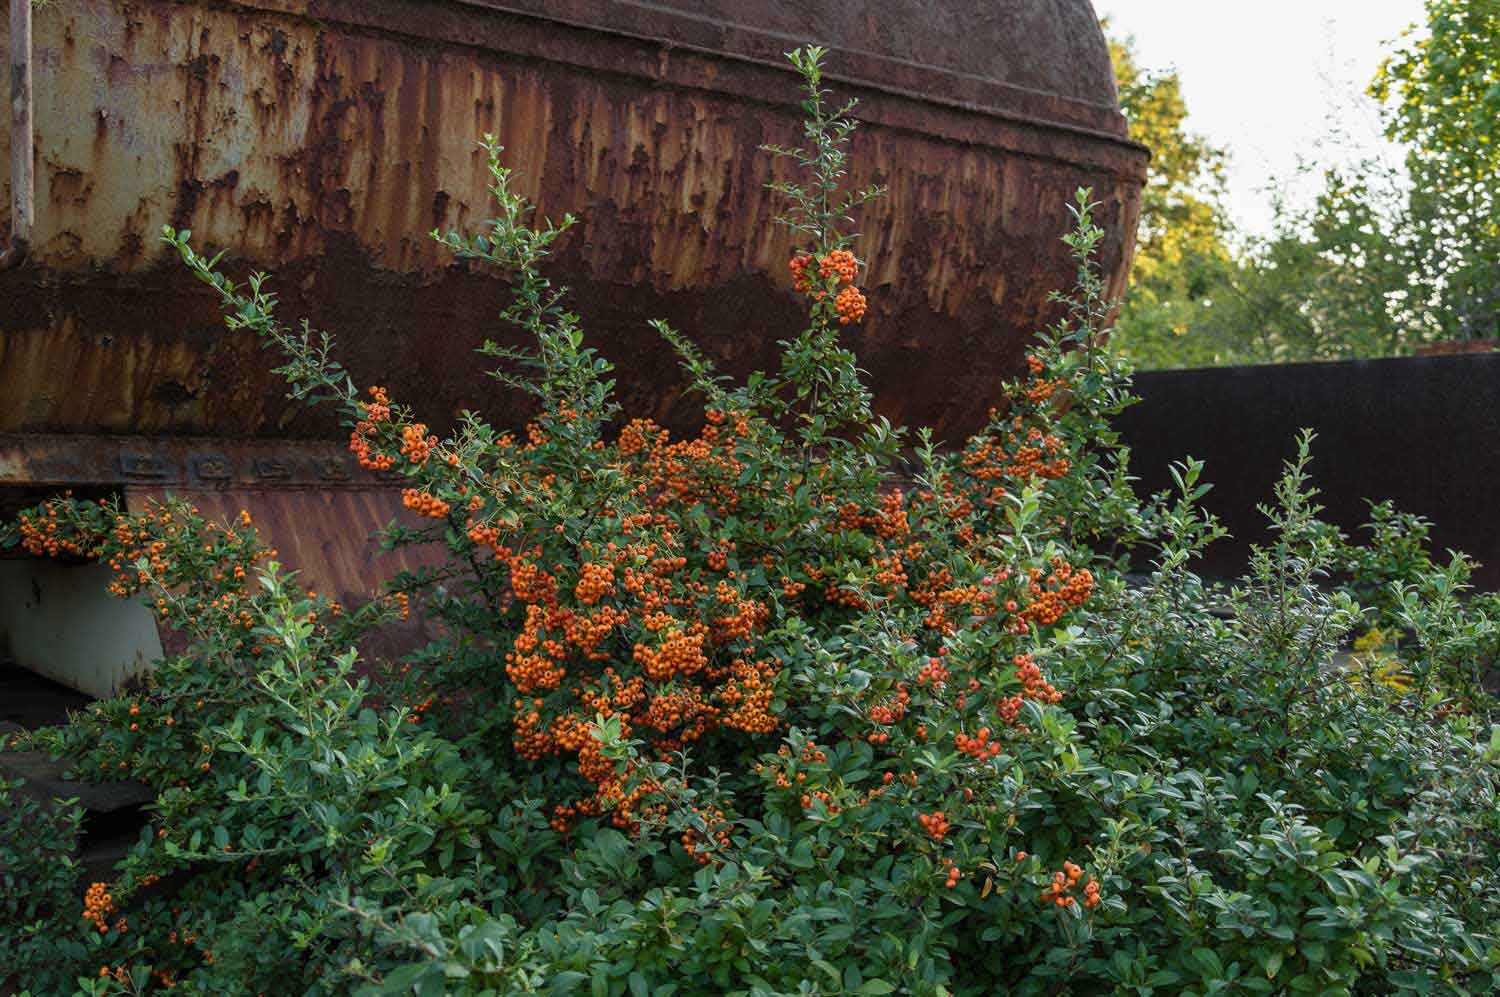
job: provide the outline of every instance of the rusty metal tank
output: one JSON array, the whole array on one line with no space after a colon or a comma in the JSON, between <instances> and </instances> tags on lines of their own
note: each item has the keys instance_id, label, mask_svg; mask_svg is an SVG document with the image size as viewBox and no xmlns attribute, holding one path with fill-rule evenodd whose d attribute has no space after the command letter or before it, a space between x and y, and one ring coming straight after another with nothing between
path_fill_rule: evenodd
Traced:
<instances>
[{"instance_id":1,"label":"rusty metal tank","mask_svg":"<svg viewBox=\"0 0 1500 997\"><path fill-rule=\"evenodd\" d=\"M805 41L828 45L827 81L838 96L860 99L850 182L889 187L857 217L870 312L848 338L871 377L879 410L896 422L928 424L951 443L976 426L1072 272L1061 242L1074 189L1092 187L1108 237L1100 259L1115 291L1126 279L1148 153L1128 138L1101 29L1087 0L234 0L10 0L10 114L0 115L5 194L0 222L0 497L71 485L124 491L132 504L170 490L214 510L255 509L284 555L323 590L348 594L377 572L347 538L400 512L388 484L363 477L337 448L333 418L287 401L272 358L253 339L225 332L216 302L157 241L162 224L192 229L198 246L227 249L230 271L269 270L286 318L305 317L337 337L339 355L360 383L382 383L436 427L471 405L504 425L525 417L519 401L480 376L475 346L516 335L497 321L507 290L499 276L456 265L424 233L475 224L489 211L481 133L498 133L524 190L546 215L581 217L550 263L595 344L615 365L625 410L689 429L695 416L676 366L646 320L666 318L732 374L775 364L778 340L801 327L802 311L785 264L794 246L764 185L785 167L758 147L800 139L799 83L782 54Z\"/></svg>"},{"instance_id":2,"label":"rusty metal tank","mask_svg":"<svg viewBox=\"0 0 1500 997\"><path fill-rule=\"evenodd\" d=\"M872 376L881 411L899 422L926 423L951 440L975 426L1070 270L1059 242L1073 189L1091 185L1110 234L1102 262L1117 288L1126 275L1147 153L1127 138L1102 33L1089 0L653 0L52 0L34 11L31 44L35 190L27 259L0 277L0 432L310 437L332 427L289 403L256 343L224 333L213 301L158 244L161 224L191 228L198 244L229 249L231 265L272 271L285 313L330 330L358 380L386 384L438 424L468 403L510 420L515 399L487 395L472 350L486 337L509 335L495 320L506 290L497 278L455 267L424 233L474 223L488 210L480 133L498 133L526 191L546 214L582 217L552 267L603 353L616 363L626 408L679 426L692 418L674 365L645 320L666 317L735 373L774 362L776 340L799 326L785 263L792 245L764 183L783 168L757 146L798 140L798 86L781 53L805 41L827 44L830 86L861 101L851 180L888 184L890 193L858 218L871 311L850 340Z\"/></svg>"}]
</instances>

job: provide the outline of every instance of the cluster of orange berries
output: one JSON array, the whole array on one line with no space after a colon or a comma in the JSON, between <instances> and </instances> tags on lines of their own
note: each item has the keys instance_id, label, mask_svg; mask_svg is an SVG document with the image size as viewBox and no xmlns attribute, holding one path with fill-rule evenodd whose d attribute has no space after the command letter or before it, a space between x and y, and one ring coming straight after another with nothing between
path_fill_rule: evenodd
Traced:
<instances>
[{"instance_id":1,"label":"cluster of orange berries","mask_svg":"<svg viewBox=\"0 0 1500 997\"><path fill-rule=\"evenodd\" d=\"M702 670L709 663L703 647L708 633L699 625L694 625L686 633L675 630L669 632L659 647L653 648L643 643L637 643L633 650L634 659L641 664L647 678L654 682L666 682L674 676L690 676Z\"/></svg>"},{"instance_id":2,"label":"cluster of orange berries","mask_svg":"<svg viewBox=\"0 0 1500 997\"><path fill-rule=\"evenodd\" d=\"M945 857L943 863L947 870L944 888L948 889L952 889L956 887L962 874L957 864L950 859Z\"/></svg>"},{"instance_id":3,"label":"cluster of orange berries","mask_svg":"<svg viewBox=\"0 0 1500 997\"><path fill-rule=\"evenodd\" d=\"M714 852L728 848L731 842L730 833L732 825L726 821L722 809L716 809L711 812L694 806L692 809L704 825L706 830L702 831L696 828L690 828L682 834L680 841L686 853L701 865L707 865L711 862L723 864L714 859Z\"/></svg>"},{"instance_id":4,"label":"cluster of orange berries","mask_svg":"<svg viewBox=\"0 0 1500 997\"><path fill-rule=\"evenodd\" d=\"M860 593L836 584L829 584L823 589L824 600L831 605L838 606L854 610L861 610L867 608L868 602Z\"/></svg>"},{"instance_id":5,"label":"cluster of orange berries","mask_svg":"<svg viewBox=\"0 0 1500 997\"><path fill-rule=\"evenodd\" d=\"M612 825L633 834L638 833L642 824L649 820L660 820L666 808L663 802L651 803L647 801L654 797L660 797L663 791L661 786L649 779L634 781L637 772L633 766L623 775L600 781L596 795L597 805L601 811L606 810L610 812Z\"/></svg>"},{"instance_id":6,"label":"cluster of orange berries","mask_svg":"<svg viewBox=\"0 0 1500 997\"><path fill-rule=\"evenodd\" d=\"M542 724L539 710L544 701L538 698L529 701L517 699L513 704L514 716L512 723L512 744L518 756L527 761L538 761L555 752L558 746L554 738Z\"/></svg>"},{"instance_id":7,"label":"cluster of orange berries","mask_svg":"<svg viewBox=\"0 0 1500 997\"><path fill-rule=\"evenodd\" d=\"M549 609L543 605L531 604L526 607L526 621L520 634L515 637L512 650L505 655L505 671L520 692L527 693L537 690L549 691L557 688L566 673L562 660L566 653L561 643L545 636ZM553 616L557 610L550 610Z\"/></svg>"},{"instance_id":8,"label":"cluster of orange berries","mask_svg":"<svg viewBox=\"0 0 1500 997\"><path fill-rule=\"evenodd\" d=\"M395 466L394 458L375 452L371 438L377 431L378 423L388 420L391 415L390 401L385 389L372 385L368 390L373 400L368 403L359 403L363 418L357 423L350 436L349 447L361 467L372 470L383 471Z\"/></svg>"},{"instance_id":9,"label":"cluster of orange berries","mask_svg":"<svg viewBox=\"0 0 1500 997\"><path fill-rule=\"evenodd\" d=\"M874 577L874 581L888 592L895 593L904 589L907 585L909 579L903 565L901 555L896 553L882 558L877 558L875 562L876 571Z\"/></svg>"},{"instance_id":10,"label":"cluster of orange berries","mask_svg":"<svg viewBox=\"0 0 1500 997\"><path fill-rule=\"evenodd\" d=\"M951 828L944 811L939 810L929 814L923 813L918 815L918 821L927 833L934 841L942 842Z\"/></svg>"},{"instance_id":11,"label":"cluster of orange berries","mask_svg":"<svg viewBox=\"0 0 1500 997\"><path fill-rule=\"evenodd\" d=\"M1040 895L1040 902L1044 904L1054 904L1059 907L1071 907L1078 902L1072 892L1083 876L1083 869L1070 862L1064 862L1064 870L1054 873L1050 887ZM1100 886L1097 880L1090 879L1085 885L1083 905L1087 909L1093 909L1100 901Z\"/></svg>"},{"instance_id":12,"label":"cluster of orange berries","mask_svg":"<svg viewBox=\"0 0 1500 997\"><path fill-rule=\"evenodd\" d=\"M105 882L94 882L87 889L84 900L83 919L93 922L101 934L108 932L108 916L114 909L114 901Z\"/></svg>"},{"instance_id":13,"label":"cluster of orange berries","mask_svg":"<svg viewBox=\"0 0 1500 997\"><path fill-rule=\"evenodd\" d=\"M1030 377L1009 400L1018 409L1009 420L1002 421L999 409L990 410L991 431L972 438L963 455L964 468L973 478L990 484L988 492L978 498L993 508L1007 501L1011 484L1024 485L1036 479L1058 479L1067 474L1071 467L1063 440L1046 428L1053 413L1044 410L1041 404L1051 399L1054 412L1061 409L1058 392L1066 387L1063 379L1048 380L1043 377L1044 363L1034 355L1027 358ZM945 487L945 497L951 504L951 514L958 518L972 512L973 504L952 482Z\"/></svg>"},{"instance_id":14,"label":"cluster of orange berries","mask_svg":"<svg viewBox=\"0 0 1500 997\"><path fill-rule=\"evenodd\" d=\"M800 802L803 809L812 809L814 800L822 801L830 814L836 814L840 812L840 807L831 802L831 795L828 791L819 789L801 796Z\"/></svg>"},{"instance_id":15,"label":"cluster of orange berries","mask_svg":"<svg viewBox=\"0 0 1500 997\"><path fill-rule=\"evenodd\" d=\"M676 748L698 740L719 721L719 709L705 701L702 688L696 685L688 685L683 687L667 688L652 695L645 710L638 718L641 725L665 734L675 731L677 736L659 739L659 747Z\"/></svg>"},{"instance_id":16,"label":"cluster of orange berries","mask_svg":"<svg viewBox=\"0 0 1500 997\"><path fill-rule=\"evenodd\" d=\"M911 698L905 683L898 683L895 696L886 702L869 708L869 719L876 724L888 725L898 723L906 714L909 708Z\"/></svg>"},{"instance_id":17,"label":"cluster of orange berries","mask_svg":"<svg viewBox=\"0 0 1500 997\"><path fill-rule=\"evenodd\" d=\"M1094 583L1093 575L1086 569L1076 569L1059 559L1054 559L1052 572L1045 577L1045 584L1053 588L1044 588L1041 568L1031 568L1027 590L1031 598L1022 614L1023 618L1033 620L1040 625L1047 626L1057 623L1068 610L1082 605L1090 596Z\"/></svg>"},{"instance_id":18,"label":"cluster of orange berries","mask_svg":"<svg viewBox=\"0 0 1500 997\"><path fill-rule=\"evenodd\" d=\"M750 425L743 416L735 416L731 422L723 413L711 413L721 415L720 421L709 420L696 439L670 442L665 432L653 432L655 425L648 422L636 428L654 442L645 455L636 490L638 495L651 498L652 504L659 508L675 505L685 509L701 503L719 515L730 515L739 507L742 497L738 480L746 465L733 455L734 440L750 435Z\"/></svg>"},{"instance_id":19,"label":"cluster of orange berries","mask_svg":"<svg viewBox=\"0 0 1500 997\"><path fill-rule=\"evenodd\" d=\"M1060 389L1065 388L1065 383L1062 379L1050 380L1036 378L1029 382L1024 391L1025 395L1029 401L1038 404L1051 398Z\"/></svg>"},{"instance_id":20,"label":"cluster of orange berries","mask_svg":"<svg viewBox=\"0 0 1500 997\"><path fill-rule=\"evenodd\" d=\"M975 585L967 585L938 589L921 595L929 598L930 611L924 618L924 625L943 634L956 633L965 611L972 616L986 617L992 614L991 606L995 597L994 593ZM915 594L912 601L919 601L919 597Z\"/></svg>"},{"instance_id":21,"label":"cluster of orange berries","mask_svg":"<svg viewBox=\"0 0 1500 997\"><path fill-rule=\"evenodd\" d=\"M988 727L981 727L972 738L960 732L955 737L955 744L959 751L979 760L983 760L997 756L1001 753L1001 746L998 742L990 740L991 732Z\"/></svg>"},{"instance_id":22,"label":"cluster of orange berries","mask_svg":"<svg viewBox=\"0 0 1500 997\"><path fill-rule=\"evenodd\" d=\"M618 628L629 622L630 615L625 609L603 605L591 613L561 613L561 625L566 643L577 647L586 659L592 661L605 661L610 659L611 653L601 647L609 636Z\"/></svg>"},{"instance_id":23,"label":"cluster of orange berries","mask_svg":"<svg viewBox=\"0 0 1500 997\"><path fill-rule=\"evenodd\" d=\"M797 293L808 293L812 288L812 279L808 271L813 262L813 258L806 254L798 254L790 259L788 265L793 277L794 287Z\"/></svg>"},{"instance_id":24,"label":"cluster of orange berries","mask_svg":"<svg viewBox=\"0 0 1500 997\"><path fill-rule=\"evenodd\" d=\"M778 722L771 710L774 694L773 685L778 669L771 661L751 662L745 659L737 659L730 665L730 677L720 688L718 697L723 705L729 708L721 717L725 726L748 733L769 734L776 729Z\"/></svg>"},{"instance_id":25,"label":"cluster of orange berries","mask_svg":"<svg viewBox=\"0 0 1500 997\"><path fill-rule=\"evenodd\" d=\"M511 590L517 599L525 603L550 605L555 604L557 597L557 580L532 560L526 557L516 556L509 561L511 580Z\"/></svg>"},{"instance_id":26,"label":"cluster of orange berries","mask_svg":"<svg viewBox=\"0 0 1500 997\"><path fill-rule=\"evenodd\" d=\"M509 569L511 594L524 608L525 620L505 657L507 675L521 693L569 691L582 709L568 707L553 697L516 701L511 735L516 752L530 761L565 753L576 754L579 777L595 784L596 792L553 814L555 827L567 827L578 814L608 812L620 827L633 826L661 803L643 803L649 780L634 783L600 752L592 717L618 718L624 736L639 729L657 752L672 752L720 727L767 734L778 724L772 710L777 662L754 658L753 638L771 616L769 606L741 594L737 572L728 568L732 542L722 542L702 552L711 569L728 573L715 583L682 576L688 564L669 512L629 512L607 508L601 513L617 518L621 535L649 534L650 539L577 543L578 568L559 563L553 568L544 545L516 552L496 550ZM744 418L716 411L698 439L681 445L646 420L636 420L623 429L618 449L631 458L623 470L633 479L632 495L659 509L672 503L705 504L723 511L738 502L738 466L721 451L750 430ZM639 673L622 676L605 667L602 674L574 668L575 661L617 661L623 651ZM471 519L467 527L474 542L499 543L499 530ZM633 625L641 629L622 647L609 640ZM544 479L522 487L546 492ZM507 530L522 530L520 523L505 522Z\"/></svg>"},{"instance_id":27,"label":"cluster of orange berries","mask_svg":"<svg viewBox=\"0 0 1500 997\"><path fill-rule=\"evenodd\" d=\"M407 488L402 491L402 502L404 507L412 510L423 516L436 519L442 519L447 517L450 511L450 504L427 493L411 488Z\"/></svg>"},{"instance_id":28,"label":"cluster of orange berries","mask_svg":"<svg viewBox=\"0 0 1500 997\"><path fill-rule=\"evenodd\" d=\"M726 582L721 582L716 591L717 601L732 608L732 612L712 618L711 635L716 644L725 645L747 640L764 627L770 617L770 608L758 600L743 598Z\"/></svg>"},{"instance_id":29,"label":"cluster of orange berries","mask_svg":"<svg viewBox=\"0 0 1500 997\"><path fill-rule=\"evenodd\" d=\"M836 250L816 258L817 274L823 281L844 285L835 297L834 305L840 324L849 324L860 320L865 314L867 305L866 298L853 284L858 272L858 262L854 254L846 250ZM793 277L794 289L799 293L814 293L814 280L812 270L815 258L807 254L798 254L790 259L788 265ZM814 295L821 301L827 292L817 291Z\"/></svg>"},{"instance_id":30,"label":"cluster of orange berries","mask_svg":"<svg viewBox=\"0 0 1500 997\"><path fill-rule=\"evenodd\" d=\"M34 519L24 513L18 518L23 548L32 555L49 557L72 556L83 556L86 550L79 541L63 535L60 514L63 504L54 500L43 504L40 508L41 517ZM71 496L70 492L64 494L64 501Z\"/></svg>"},{"instance_id":31,"label":"cluster of orange berries","mask_svg":"<svg viewBox=\"0 0 1500 997\"><path fill-rule=\"evenodd\" d=\"M847 250L835 250L818 259L820 275L826 279L835 279L842 284L852 284L857 275L858 262L853 253Z\"/></svg>"},{"instance_id":32,"label":"cluster of orange berries","mask_svg":"<svg viewBox=\"0 0 1500 997\"><path fill-rule=\"evenodd\" d=\"M1018 654L1013 659L1018 679L1022 685L1024 696L1042 703L1054 704L1061 701L1061 694L1056 688L1046 681L1032 654Z\"/></svg>"},{"instance_id":33,"label":"cluster of orange berries","mask_svg":"<svg viewBox=\"0 0 1500 997\"><path fill-rule=\"evenodd\" d=\"M867 308L867 299L859 289L851 286L843 289L836 295L834 305L841 325L847 325L860 321L865 315Z\"/></svg>"},{"instance_id":34,"label":"cluster of orange berries","mask_svg":"<svg viewBox=\"0 0 1500 997\"><path fill-rule=\"evenodd\" d=\"M919 671L917 677L918 685L929 685L935 689L940 688L948 682L951 673L939 657L930 657Z\"/></svg>"},{"instance_id":35,"label":"cluster of orange berries","mask_svg":"<svg viewBox=\"0 0 1500 997\"><path fill-rule=\"evenodd\" d=\"M498 556L504 557L508 552L502 553L503 549L501 544L502 532L500 528L493 524L483 524L471 518L466 522L467 534L470 540L478 546L491 548Z\"/></svg>"},{"instance_id":36,"label":"cluster of orange berries","mask_svg":"<svg viewBox=\"0 0 1500 997\"><path fill-rule=\"evenodd\" d=\"M438 443L436 435L428 435L426 426L421 423L415 423L402 428L402 444L399 452L413 464L420 465L424 463Z\"/></svg>"},{"instance_id":37,"label":"cluster of orange berries","mask_svg":"<svg viewBox=\"0 0 1500 997\"><path fill-rule=\"evenodd\" d=\"M1025 485L1037 479L1055 480L1066 475L1071 465L1064 453L1064 444L1060 438L1035 426L1025 429L1023 420L1018 416L1011 422L1011 428L1002 435L993 437L975 437L962 457L966 472L977 480L992 484L982 499L991 507L1003 505L1010 493L1010 485ZM968 514L972 506L958 502L953 508L954 517ZM948 491L952 493L956 489L950 484Z\"/></svg>"},{"instance_id":38,"label":"cluster of orange berries","mask_svg":"<svg viewBox=\"0 0 1500 997\"><path fill-rule=\"evenodd\" d=\"M582 604L591 606L597 603L603 598L614 593L614 581L615 573L613 564L599 562L591 562L582 565L579 572L579 578L574 590L575 597Z\"/></svg>"},{"instance_id":39,"label":"cluster of orange berries","mask_svg":"<svg viewBox=\"0 0 1500 997\"><path fill-rule=\"evenodd\" d=\"M430 710L435 701L434 695L429 695L424 698L409 705L409 713L406 719L408 723L415 724L420 723L426 712Z\"/></svg>"},{"instance_id":40,"label":"cluster of orange berries","mask_svg":"<svg viewBox=\"0 0 1500 997\"><path fill-rule=\"evenodd\" d=\"M882 540L895 540L908 534L910 530L909 520L905 506L906 497L900 489L891 489L881 496L879 510L863 510L855 503L844 503L837 511L837 526L844 531L869 530Z\"/></svg>"}]
</instances>

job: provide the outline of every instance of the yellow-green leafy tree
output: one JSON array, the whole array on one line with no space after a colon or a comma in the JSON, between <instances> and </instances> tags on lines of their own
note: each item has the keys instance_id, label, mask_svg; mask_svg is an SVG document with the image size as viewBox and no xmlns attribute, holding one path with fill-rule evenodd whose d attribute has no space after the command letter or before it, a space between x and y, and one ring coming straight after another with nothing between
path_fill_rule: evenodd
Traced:
<instances>
[{"instance_id":1,"label":"yellow-green leafy tree","mask_svg":"<svg viewBox=\"0 0 1500 997\"><path fill-rule=\"evenodd\" d=\"M1232 238L1220 205L1224 155L1185 128L1186 109L1176 75L1144 72L1129 41L1112 43L1122 103L1135 137L1152 147L1155 159L1145 196L1137 265L1115 338L1117 347L1148 368L1402 355L1433 341L1500 338L1500 8L1500 0L1425 0L1424 21L1397 40L1367 93L1378 102L1386 135L1403 146L1406 155L1394 162L1376 154L1335 166L1311 163L1300 171L1317 185L1318 194L1305 205L1285 196L1285 184L1272 182L1275 222L1268 237Z\"/></svg>"},{"instance_id":2,"label":"yellow-green leafy tree","mask_svg":"<svg viewBox=\"0 0 1500 997\"><path fill-rule=\"evenodd\" d=\"M1500 338L1500 197L1495 184L1500 183L1500 0L1426 0L1426 31L1409 30L1383 65L1370 91L1386 108L1387 135L1409 147L1406 165L1411 177L1411 213L1422 228L1426 249L1429 292L1444 305L1443 335L1459 338Z\"/></svg>"},{"instance_id":3,"label":"yellow-green leafy tree","mask_svg":"<svg viewBox=\"0 0 1500 997\"><path fill-rule=\"evenodd\" d=\"M1122 107L1134 139L1151 148L1152 160L1145 189L1130 289L1115 328L1115 345L1144 366L1177 366L1211 362L1231 351L1231 345L1200 334L1202 313L1214 306L1213 293L1235 261L1229 245L1230 224L1223 205L1227 153L1187 127L1188 110L1176 71L1152 71L1143 66L1133 38L1115 35L1105 22Z\"/></svg>"}]
</instances>

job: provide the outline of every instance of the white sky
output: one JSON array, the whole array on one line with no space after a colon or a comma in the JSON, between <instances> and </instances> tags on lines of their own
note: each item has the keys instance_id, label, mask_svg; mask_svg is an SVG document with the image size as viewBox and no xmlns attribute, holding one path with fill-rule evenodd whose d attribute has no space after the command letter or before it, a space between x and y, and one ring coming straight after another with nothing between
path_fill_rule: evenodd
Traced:
<instances>
[{"instance_id":1,"label":"white sky","mask_svg":"<svg viewBox=\"0 0 1500 997\"><path fill-rule=\"evenodd\" d=\"M1178 69L1189 113L1188 126L1230 151L1229 210L1245 231L1263 234L1269 229L1272 208L1263 188L1271 178L1291 176L1301 155L1323 162L1364 152L1392 153L1381 137L1372 102L1362 96L1389 46L1408 25L1424 20L1421 0L1094 0L1099 15L1110 18L1114 34L1134 34L1143 67ZM1346 131L1333 150L1327 139L1335 120Z\"/></svg>"}]
</instances>

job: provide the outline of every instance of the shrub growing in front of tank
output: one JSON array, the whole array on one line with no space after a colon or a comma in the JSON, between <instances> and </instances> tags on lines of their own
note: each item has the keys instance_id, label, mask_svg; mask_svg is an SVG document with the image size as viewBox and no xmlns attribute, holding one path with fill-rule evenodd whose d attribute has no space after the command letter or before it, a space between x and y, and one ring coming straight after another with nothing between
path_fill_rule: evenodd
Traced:
<instances>
[{"instance_id":1,"label":"shrub growing in front of tank","mask_svg":"<svg viewBox=\"0 0 1500 997\"><path fill-rule=\"evenodd\" d=\"M1202 465L1178 466L1175 492L1137 498L1109 419L1131 401L1128 369L1096 347L1110 309L1091 257L1101 238L1085 193L1074 207L1078 281L981 433L950 449L877 420L852 349L864 305L857 239L841 228L869 191L843 193L851 106L829 107L817 49L792 55L808 86L806 146L787 155L800 178L778 185L802 248L788 264L810 318L784 342L781 367L731 384L681 332L656 324L704 404L702 430L683 440L618 408L603 360L540 267L572 221L536 222L490 140L497 217L479 232L437 234L458 258L504 268L517 292L505 318L531 335L530 350L485 347L502 379L535 397L532 422L511 433L470 412L445 436L380 387L356 388L326 337L280 321L268 278L234 282L176 231L166 237L224 301L231 330L278 346L293 395L343 412L360 463L403 472L414 523L390 527L384 542L436 546L445 566L404 577L354 611L300 589L244 518L216 525L178 501L137 514L62 498L25 513L4 536L34 554L95 557L119 570L118 594L142 599L189 640L139 689L31 737L94 777L143 779L158 791L150 828L109 880L69 895L74 872L43 846L48 824L28 820L0 842L0 875L23 886L0 938L24 953L17 982L38 992L782 994L1366 991L1494 988L1499 739L1482 689L1462 681L1495 638L1490 618L1460 599L1466 563L1439 565L1398 543L1384 517L1369 556L1318 521L1305 438L1267 508L1275 535L1234 589L1209 587L1189 565L1221 531L1200 509ZM1409 683L1352 682L1329 662L1375 615L1394 636ZM427 614L441 636L402 661L358 663L361 637L414 609ZM1126 584L1129 559L1153 565L1144 585Z\"/></svg>"}]
</instances>

